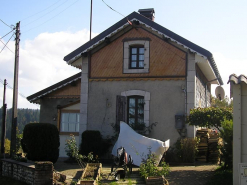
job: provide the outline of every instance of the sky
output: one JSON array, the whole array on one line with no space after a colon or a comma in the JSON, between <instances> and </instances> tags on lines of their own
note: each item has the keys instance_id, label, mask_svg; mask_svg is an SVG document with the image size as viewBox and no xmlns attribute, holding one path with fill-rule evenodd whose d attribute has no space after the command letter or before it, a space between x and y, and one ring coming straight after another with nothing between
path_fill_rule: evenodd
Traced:
<instances>
[{"instance_id":1,"label":"sky","mask_svg":"<svg viewBox=\"0 0 247 185\"><path fill-rule=\"evenodd\" d=\"M46 0L38 1L24 0L20 1L16 0L0 0L1 5L0 18L0 82L0 106L2 106L3 98L3 88L2 81L6 78L8 85L6 96L6 101L8 109L12 107L12 103L13 93L11 87L13 87L14 67L15 36L11 37L14 32L9 33L19 20L20 22L20 30L21 34L20 38L19 79L19 85L18 108L29 108L38 109L39 105L30 103L24 98L73 75L79 72L79 70L67 64L62 58L89 40L90 20L90 6L91 0ZM223 87L227 96L230 94L230 85L227 84L229 77L233 73L237 75L243 74L247 75L247 45L247 1L245 0L206 0L202 1L194 0L103 0L93 0L92 33L93 37L102 32L106 29L134 11L138 12L139 9L150 8L154 8L155 12L155 22L198 45L212 53L224 83ZM214 96L214 86L211 91ZM7 47L3 48L8 41ZM115 10L110 9L106 4Z\"/></svg>"}]
</instances>

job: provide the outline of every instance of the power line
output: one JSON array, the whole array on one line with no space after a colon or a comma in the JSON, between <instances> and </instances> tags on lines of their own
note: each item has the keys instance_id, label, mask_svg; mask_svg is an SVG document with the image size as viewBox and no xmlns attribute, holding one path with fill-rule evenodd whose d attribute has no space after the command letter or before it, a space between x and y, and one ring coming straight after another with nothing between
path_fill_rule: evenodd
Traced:
<instances>
[{"instance_id":1,"label":"power line","mask_svg":"<svg viewBox=\"0 0 247 185\"><path fill-rule=\"evenodd\" d=\"M60 1L61 0L59 0L57 1L48 7L42 10L27 17L21 20L22 21L27 19L40 13L48 9Z\"/></svg>"},{"instance_id":2,"label":"power line","mask_svg":"<svg viewBox=\"0 0 247 185\"><path fill-rule=\"evenodd\" d=\"M12 27L7 24L2 20L0 18L0 21L10 28L12 29Z\"/></svg>"},{"instance_id":3,"label":"power line","mask_svg":"<svg viewBox=\"0 0 247 185\"><path fill-rule=\"evenodd\" d=\"M6 34L2 37L0 39L4 38L6 36L10 33L14 31L16 29L13 29L13 30Z\"/></svg>"},{"instance_id":4,"label":"power line","mask_svg":"<svg viewBox=\"0 0 247 185\"><path fill-rule=\"evenodd\" d=\"M6 48L8 48L14 55L14 52L9 48L8 47L6 44ZM3 42L0 40L4 45L5 45L4 42Z\"/></svg>"},{"instance_id":5,"label":"power line","mask_svg":"<svg viewBox=\"0 0 247 185\"><path fill-rule=\"evenodd\" d=\"M27 97L21 93L19 91L18 93L22 98L27 99ZM12 88L11 86L7 84L7 86L6 84L7 88L11 89L12 90L13 90L13 86ZM0 78L0 82L4 85L4 81L1 79ZM39 106L35 104L38 108Z\"/></svg>"},{"instance_id":6,"label":"power line","mask_svg":"<svg viewBox=\"0 0 247 185\"><path fill-rule=\"evenodd\" d=\"M48 22L59 15L63 12L69 8L77 2L80 0L78 0L76 1L66 8L51 18L41 24L26 31L25 31L21 33L26 33L33 29L34 29L41 26L46 23Z\"/></svg>"},{"instance_id":7,"label":"power line","mask_svg":"<svg viewBox=\"0 0 247 185\"><path fill-rule=\"evenodd\" d=\"M125 17L125 16L114 9L104 2L104 0L102 0L104 4L110 8L112 10L116 12L124 17Z\"/></svg>"},{"instance_id":8,"label":"power line","mask_svg":"<svg viewBox=\"0 0 247 185\"><path fill-rule=\"evenodd\" d=\"M67 2L66 0L65 2L64 2L61 4L54 8L50 11L43 15L32 21L28 23L23 26L24 27L38 20L47 15L53 11Z\"/></svg>"},{"instance_id":9,"label":"power line","mask_svg":"<svg viewBox=\"0 0 247 185\"><path fill-rule=\"evenodd\" d=\"M6 47L8 43L15 33L14 32L8 41L4 46L0 52L1 53L5 47Z\"/></svg>"}]
</instances>

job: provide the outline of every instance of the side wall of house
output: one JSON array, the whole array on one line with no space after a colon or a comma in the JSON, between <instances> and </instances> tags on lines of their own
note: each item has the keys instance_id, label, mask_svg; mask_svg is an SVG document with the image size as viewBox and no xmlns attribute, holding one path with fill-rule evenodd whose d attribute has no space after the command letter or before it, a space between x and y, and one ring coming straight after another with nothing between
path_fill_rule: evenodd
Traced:
<instances>
[{"instance_id":1,"label":"side wall of house","mask_svg":"<svg viewBox=\"0 0 247 185\"><path fill-rule=\"evenodd\" d=\"M179 135L175 127L175 115L184 115L185 111L185 97L184 93L181 88L181 87L186 85L185 80L141 80L139 81L91 81L89 84L88 114L88 130L100 130L103 136L113 135L114 131L111 125L116 123L116 96L121 94L123 92L131 90L138 90L145 91L150 93L149 110L149 124L156 122L158 123L156 127L154 127L150 134L150 136L164 141L171 138L171 145L178 139Z\"/></svg>"}]
</instances>

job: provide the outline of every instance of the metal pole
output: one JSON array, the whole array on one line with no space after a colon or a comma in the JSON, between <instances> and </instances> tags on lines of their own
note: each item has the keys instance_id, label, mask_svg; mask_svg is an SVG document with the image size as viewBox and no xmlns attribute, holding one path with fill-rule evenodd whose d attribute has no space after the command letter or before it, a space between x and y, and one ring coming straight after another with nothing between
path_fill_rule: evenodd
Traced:
<instances>
[{"instance_id":1,"label":"metal pole","mask_svg":"<svg viewBox=\"0 0 247 185\"><path fill-rule=\"evenodd\" d=\"M20 23L19 21L16 25L16 32L15 57L15 61L14 78L13 98L12 113L12 119L11 136L11 141L10 156L12 157L15 155L16 151L16 138L17 120L17 110L18 92L18 81L19 63L19 46L20 38L19 40L20 32Z\"/></svg>"},{"instance_id":2,"label":"metal pole","mask_svg":"<svg viewBox=\"0 0 247 185\"><path fill-rule=\"evenodd\" d=\"M92 27L92 0L91 0L91 4L90 17L90 39L91 41L91 37Z\"/></svg>"},{"instance_id":3,"label":"metal pole","mask_svg":"<svg viewBox=\"0 0 247 185\"><path fill-rule=\"evenodd\" d=\"M2 117L2 130L1 135L2 133L1 138L1 151L2 157L3 155L5 159L5 145L6 129L6 114L7 104L5 104L6 92L6 87L7 83L5 78L4 82L4 86L3 101Z\"/></svg>"}]
</instances>

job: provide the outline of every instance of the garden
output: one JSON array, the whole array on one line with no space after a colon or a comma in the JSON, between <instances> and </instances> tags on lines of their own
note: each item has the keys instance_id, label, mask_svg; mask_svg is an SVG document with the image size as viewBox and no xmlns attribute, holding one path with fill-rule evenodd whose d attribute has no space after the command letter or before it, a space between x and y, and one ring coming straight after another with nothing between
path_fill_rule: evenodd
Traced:
<instances>
[{"instance_id":1,"label":"garden","mask_svg":"<svg viewBox=\"0 0 247 185\"><path fill-rule=\"evenodd\" d=\"M18 163L25 162L31 162L32 164L39 165L31 161L50 161L55 165L52 169L52 183L69 184L86 183L97 184L114 184L121 183L134 184L139 183L154 184L168 184L174 170L173 165L187 165L196 166L200 163L196 159L198 152L198 147L200 142L200 138L180 138L165 154L159 164L157 163L156 156L147 148L150 152L142 161L141 167L133 166L133 171L131 171L125 158L126 167L119 166L119 173L123 168L126 173L124 177L120 174L117 179L118 171L113 175L110 162L102 160L111 146L112 139L103 139L99 131L85 131L82 135L82 142L78 148L74 137L72 134L66 144L66 151L69 158L64 162L58 161L59 151L59 133L56 126L51 124L35 123L30 123L24 127L23 135L19 136L16 155L11 158ZM215 128L222 139L217 149L218 160L213 163L218 166L212 178L208 178L207 184L232 184L232 131L233 127L232 118L232 109L209 107L211 108L199 108L191 110L190 115L187 119L187 123L202 128ZM8 177L1 176L0 181L1 185L11 181L14 181L10 184L19 183ZM4 171L2 168L2 175ZM32 173L38 173L36 171Z\"/></svg>"}]
</instances>

